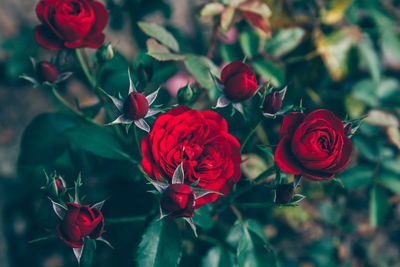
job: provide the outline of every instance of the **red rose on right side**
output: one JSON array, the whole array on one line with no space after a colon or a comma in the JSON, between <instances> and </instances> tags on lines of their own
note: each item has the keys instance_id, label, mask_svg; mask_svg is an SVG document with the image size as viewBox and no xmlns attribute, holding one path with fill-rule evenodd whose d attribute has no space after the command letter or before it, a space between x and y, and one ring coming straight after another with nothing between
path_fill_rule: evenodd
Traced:
<instances>
[{"instance_id":1,"label":"red rose on right side","mask_svg":"<svg viewBox=\"0 0 400 267\"><path fill-rule=\"evenodd\" d=\"M306 116L302 113L298 112L291 113L284 117L280 132L280 141L275 152L275 159L279 167L285 172L303 176L312 180L324 180L333 178L336 173L344 169L348 164L353 147L352 143L349 138L345 136L343 123L331 111L321 109L312 112Z\"/></svg>"}]
</instances>

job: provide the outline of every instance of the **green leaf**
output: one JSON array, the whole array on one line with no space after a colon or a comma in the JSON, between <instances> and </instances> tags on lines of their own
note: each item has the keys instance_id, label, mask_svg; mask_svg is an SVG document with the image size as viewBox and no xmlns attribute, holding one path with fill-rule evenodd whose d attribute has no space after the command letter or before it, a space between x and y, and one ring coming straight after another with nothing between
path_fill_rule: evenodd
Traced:
<instances>
[{"instance_id":1,"label":"green leaf","mask_svg":"<svg viewBox=\"0 0 400 267\"><path fill-rule=\"evenodd\" d=\"M394 78L385 78L387 77L383 78L379 84L377 89L376 90L376 94L378 98L382 100L386 100L390 101L394 98L395 99L397 99L399 87L400 87L400 84L398 80Z\"/></svg>"},{"instance_id":2,"label":"green leaf","mask_svg":"<svg viewBox=\"0 0 400 267\"><path fill-rule=\"evenodd\" d=\"M228 62L232 62L238 60L242 60L244 57L244 55L240 48L240 47L237 43L233 44L227 44L225 43L221 45L220 52L222 57L224 61Z\"/></svg>"},{"instance_id":3,"label":"green leaf","mask_svg":"<svg viewBox=\"0 0 400 267\"><path fill-rule=\"evenodd\" d=\"M211 216L211 209L212 209L211 205L204 205L198 209L196 209L193 218L194 224L201 227L201 228L206 229L206 230L211 228L214 224L214 222Z\"/></svg>"},{"instance_id":4,"label":"green leaf","mask_svg":"<svg viewBox=\"0 0 400 267\"><path fill-rule=\"evenodd\" d=\"M216 246L211 248L203 259L202 263L202 267L229 267L234 266L234 256L230 251L225 248L221 246Z\"/></svg>"},{"instance_id":5,"label":"green leaf","mask_svg":"<svg viewBox=\"0 0 400 267\"><path fill-rule=\"evenodd\" d=\"M256 54L257 56L258 49L259 47L260 39L257 34L256 34L252 31L245 31L240 34L239 38L239 42L242 49L244 53L248 58L253 58Z\"/></svg>"},{"instance_id":6,"label":"green leaf","mask_svg":"<svg viewBox=\"0 0 400 267\"><path fill-rule=\"evenodd\" d=\"M376 186L375 186L371 189L370 196L370 205L369 216L370 224L373 228L374 227L378 226L384 219L386 215L389 210L389 206L388 197L384 189L380 187Z\"/></svg>"},{"instance_id":7,"label":"green leaf","mask_svg":"<svg viewBox=\"0 0 400 267\"><path fill-rule=\"evenodd\" d=\"M396 174L388 172L381 172L379 175L379 179L384 186L390 190L396 193L400 194L400 178L398 174Z\"/></svg>"},{"instance_id":8,"label":"green leaf","mask_svg":"<svg viewBox=\"0 0 400 267\"><path fill-rule=\"evenodd\" d=\"M96 248L96 241L92 239L88 238L86 238L85 242L84 247L80 261L80 267L91 267L93 262L94 253Z\"/></svg>"},{"instance_id":9,"label":"green leaf","mask_svg":"<svg viewBox=\"0 0 400 267\"><path fill-rule=\"evenodd\" d=\"M374 107L379 105L379 101L376 96L376 86L372 80L368 79L358 81L353 88L352 92L354 97L358 100L369 105Z\"/></svg>"},{"instance_id":10,"label":"green leaf","mask_svg":"<svg viewBox=\"0 0 400 267\"><path fill-rule=\"evenodd\" d=\"M274 34L271 39L266 41L265 49L268 54L275 56L280 56L285 54L291 51L297 47L300 43L306 32L301 28L291 28L289 29L283 29Z\"/></svg>"},{"instance_id":11,"label":"green leaf","mask_svg":"<svg viewBox=\"0 0 400 267\"><path fill-rule=\"evenodd\" d=\"M172 60L177 61L184 60L186 56L177 54L171 53L167 47L158 43L155 39L152 38L147 40L146 44L148 52L148 56L149 55L160 61L168 61Z\"/></svg>"},{"instance_id":12,"label":"green leaf","mask_svg":"<svg viewBox=\"0 0 400 267\"><path fill-rule=\"evenodd\" d=\"M325 201L323 202L321 202L319 206L319 212L323 220L331 224L336 225L340 222L340 215L337 209L331 202Z\"/></svg>"},{"instance_id":13,"label":"green leaf","mask_svg":"<svg viewBox=\"0 0 400 267\"><path fill-rule=\"evenodd\" d=\"M124 150L122 145L114 135L111 129L99 126L92 124L83 124L68 130L65 134L71 142L80 148L84 150L105 158L115 159L122 160L129 160L132 158Z\"/></svg>"},{"instance_id":14,"label":"green leaf","mask_svg":"<svg viewBox=\"0 0 400 267\"><path fill-rule=\"evenodd\" d=\"M400 49L399 51L400 43L400 39L396 33L392 30L391 30L386 29L382 31L381 36L381 47L384 59L387 61L388 65L397 68L400 66ZM395 29L396 26L393 25L391 28Z\"/></svg>"},{"instance_id":15,"label":"green leaf","mask_svg":"<svg viewBox=\"0 0 400 267\"><path fill-rule=\"evenodd\" d=\"M31 123L28 125L23 134L21 142L21 150L19 158L19 162L23 164L38 164L50 162L60 156L69 146L68 140L62 134L64 131L77 125L76 118L70 115L59 113L46 113L40 115L33 119Z\"/></svg>"},{"instance_id":16,"label":"green leaf","mask_svg":"<svg viewBox=\"0 0 400 267\"><path fill-rule=\"evenodd\" d=\"M400 163L399 161L395 159L390 159L392 160L386 160L381 162L383 168L396 174L400 175Z\"/></svg>"},{"instance_id":17,"label":"green leaf","mask_svg":"<svg viewBox=\"0 0 400 267\"><path fill-rule=\"evenodd\" d=\"M381 62L377 53L375 49L374 48L372 41L369 35L368 34L364 34L363 38L360 43L359 41L358 48L361 55L361 59L363 60L369 71L373 80L376 84L380 81L382 69Z\"/></svg>"},{"instance_id":18,"label":"green leaf","mask_svg":"<svg viewBox=\"0 0 400 267\"><path fill-rule=\"evenodd\" d=\"M136 260L138 266L149 267L168 267L177 266L181 257L181 249L182 241L180 232L175 221L167 218L160 220L156 217L150 224L146 230L139 245Z\"/></svg>"},{"instance_id":19,"label":"green leaf","mask_svg":"<svg viewBox=\"0 0 400 267\"><path fill-rule=\"evenodd\" d=\"M261 225L254 221L249 221L246 223L242 224L242 235L239 241L237 251L238 267L246 266L250 266L255 267L260 266L277 266L277 259L275 254L265 237L263 230Z\"/></svg>"},{"instance_id":20,"label":"green leaf","mask_svg":"<svg viewBox=\"0 0 400 267\"><path fill-rule=\"evenodd\" d=\"M338 81L342 80L346 76L349 71L350 64L349 63L349 53L352 46L358 42L361 37L360 31L358 27L345 27L328 35L322 36L315 40L315 44L317 48L317 51L321 56L333 80Z\"/></svg>"},{"instance_id":21,"label":"green leaf","mask_svg":"<svg viewBox=\"0 0 400 267\"><path fill-rule=\"evenodd\" d=\"M373 180L373 169L367 166L363 165L359 165L354 167L346 169L346 170L341 173L337 175L341 180L343 184L346 189L355 189L365 187L371 184Z\"/></svg>"},{"instance_id":22,"label":"green leaf","mask_svg":"<svg viewBox=\"0 0 400 267\"><path fill-rule=\"evenodd\" d=\"M268 81L270 81L273 86L279 88L283 87L285 83L285 74L283 70L278 66L271 62L267 61L263 59L258 59L253 62L252 66L256 72Z\"/></svg>"},{"instance_id":23,"label":"green leaf","mask_svg":"<svg viewBox=\"0 0 400 267\"><path fill-rule=\"evenodd\" d=\"M138 26L148 35L154 38L171 49L177 52L179 51L179 47L178 43L172 34L169 32L164 28L156 24L157 23L138 22Z\"/></svg>"},{"instance_id":24,"label":"green leaf","mask_svg":"<svg viewBox=\"0 0 400 267\"><path fill-rule=\"evenodd\" d=\"M199 56L191 54L186 54L185 65L187 69L196 79L202 86L209 90L210 90L210 94L212 98L216 98L216 93L217 89L216 88L213 80L211 76L210 72L218 77L220 76L214 73L219 69L210 60L204 57Z\"/></svg>"}]
</instances>

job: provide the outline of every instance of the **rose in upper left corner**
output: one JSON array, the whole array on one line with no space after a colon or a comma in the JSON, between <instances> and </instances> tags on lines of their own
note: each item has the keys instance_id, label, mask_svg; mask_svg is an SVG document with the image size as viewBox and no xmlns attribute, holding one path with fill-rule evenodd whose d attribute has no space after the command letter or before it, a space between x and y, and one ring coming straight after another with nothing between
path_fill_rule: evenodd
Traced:
<instances>
[{"instance_id":1,"label":"rose in upper left corner","mask_svg":"<svg viewBox=\"0 0 400 267\"><path fill-rule=\"evenodd\" d=\"M103 4L97 1L89 0L41 0L36 7L36 14L42 24L37 26L34 31L35 37L38 44L47 49L54 50L60 50L66 48L78 48L83 47L98 48L104 44L105 39L105 35L102 33L108 22L109 15Z\"/></svg>"}]
</instances>

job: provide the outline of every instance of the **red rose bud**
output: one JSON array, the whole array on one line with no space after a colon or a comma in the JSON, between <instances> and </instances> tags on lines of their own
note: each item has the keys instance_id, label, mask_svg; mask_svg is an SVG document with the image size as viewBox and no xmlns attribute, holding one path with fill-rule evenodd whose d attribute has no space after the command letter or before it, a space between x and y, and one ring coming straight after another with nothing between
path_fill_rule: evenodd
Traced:
<instances>
[{"instance_id":1,"label":"red rose bud","mask_svg":"<svg viewBox=\"0 0 400 267\"><path fill-rule=\"evenodd\" d=\"M253 96L256 92L257 88L257 83L255 75L251 68L247 65L241 61L234 61L226 66L221 73L221 80L224 85L224 93L227 98L234 102L242 101L248 99Z\"/></svg>"},{"instance_id":2,"label":"red rose bud","mask_svg":"<svg viewBox=\"0 0 400 267\"><path fill-rule=\"evenodd\" d=\"M348 122L344 127L344 134L347 136L351 135L352 127L353 126L351 122Z\"/></svg>"},{"instance_id":3,"label":"red rose bud","mask_svg":"<svg viewBox=\"0 0 400 267\"><path fill-rule=\"evenodd\" d=\"M276 91L266 95L263 105L263 112L271 114L275 114L276 113L281 109L282 105L282 97L280 93Z\"/></svg>"},{"instance_id":4,"label":"red rose bud","mask_svg":"<svg viewBox=\"0 0 400 267\"><path fill-rule=\"evenodd\" d=\"M57 80L59 71L55 65L48 62L41 62L37 64L37 75L41 82L48 82L52 83L56 81Z\"/></svg>"},{"instance_id":5,"label":"red rose bud","mask_svg":"<svg viewBox=\"0 0 400 267\"><path fill-rule=\"evenodd\" d=\"M275 152L275 160L279 167L285 172L299 175L312 180L324 180L333 178L336 173L344 169L348 164L353 148L352 142L344 133L344 129L342 121L336 117L333 113L327 110L320 109L312 112L306 116L302 113L298 112L291 113L285 116L280 131L280 140Z\"/></svg>"},{"instance_id":6,"label":"red rose bud","mask_svg":"<svg viewBox=\"0 0 400 267\"><path fill-rule=\"evenodd\" d=\"M145 117L148 112L149 106L148 102L146 98L143 94L138 93L135 91L131 93L130 93L126 99L123 106L123 112L129 119L136 120L140 119Z\"/></svg>"},{"instance_id":7,"label":"red rose bud","mask_svg":"<svg viewBox=\"0 0 400 267\"><path fill-rule=\"evenodd\" d=\"M34 32L35 38L38 44L47 49L56 50L67 48L77 48L81 47L98 48L102 46L105 40L105 35L102 33L108 22L109 15L103 4L99 1L87 0L40 0L36 7L36 14L42 25L36 26Z\"/></svg>"},{"instance_id":8,"label":"red rose bud","mask_svg":"<svg viewBox=\"0 0 400 267\"><path fill-rule=\"evenodd\" d=\"M194 213L195 197L194 193L189 185L183 184L171 184L166 190L163 195L161 201L161 207L164 212L168 214L170 218L187 217L192 217Z\"/></svg>"},{"instance_id":9,"label":"red rose bud","mask_svg":"<svg viewBox=\"0 0 400 267\"><path fill-rule=\"evenodd\" d=\"M88 237L92 239L96 239L101 236L104 226L104 219L102 213L96 208L91 209L90 207L72 203L68 202L67 204L68 210L67 210L61 223L58 224L56 229L59 237L62 240L68 245L74 248L78 248L83 246L85 237Z\"/></svg>"},{"instance_id":10,"label":"red rose bud","mask_svg":"<svg viewBox=\"0 0 400 267\"><path fill-rule=\"evenodd\" d=\"M287 184L281 184L277 186L275 193L275 202L281 204L286 204L290 202L293 198L294 194L294 189L293 185Z\"/></svg>"},{"instance_id":11,"label":"red rose bud","mask_svg":"<svg viewBox=\"0 0 400 267\"><path fill-rule=\"evenodd\" d=\"M54 195L59 195L65 192L66 186L66 184L64 180L59 176L59 177L54 178L53 183L54 193L57 193Z\"/></svg>"}]
</instances>

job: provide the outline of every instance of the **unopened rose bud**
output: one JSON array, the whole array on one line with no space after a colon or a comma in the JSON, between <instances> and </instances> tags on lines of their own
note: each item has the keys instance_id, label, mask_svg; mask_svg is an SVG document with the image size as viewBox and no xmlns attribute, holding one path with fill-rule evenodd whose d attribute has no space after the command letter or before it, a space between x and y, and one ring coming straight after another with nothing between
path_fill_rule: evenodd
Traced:
<instances>
[{"instance_id":1,"label":"unopened rose bud","mask_svg":"<svg viewBox=\"0 0 400 267\"><path fill-rule=\"evenodd\" d=\"M271 93L267 95L266 95L265 99L263 103L263 112L265 113L274 114L278 112L281 109L282 105L282 97L280 93L276 91L275 91Z\"/></svg>"},{"instance_id":2,"label":"unopened rose bud","mask_svg":"<svg viewBox=\"0 0 400 267\"><path fill-rule=\"evenodd\" d=\"M123 106L123 112L129 119L136 120L140 119L145 117L148 112L149 106L148 102L145 96L135 91L131 93L130 93L126 99Z\"/></svg>"},{"instance_id":3,"label":"unopened rose bud","mask_svg":"<svg viewBox=\"0 0 400 267\"><path fill-rule=\"evenodd\" d=\"M351 135L352 127L353 126L351 122L348 122L344 127L344 134L347 136Z\"/></svg>"},{"instance_id":4,"label":"unopened rose bud","mask_svg":"<svg viewBox=\"0 0 400 267\"><path fill-rule=\"evenodd\" d=\"M194 96L193 90L190 85L189 83L187 86L180 88L177 95L178 103L182 105L189 103L193 98L193 94Z\"/></svg>"},{"instance_id":5,"label":"unopened rose bud","mask_svg":"<svg viewBox=\"0 0 400 267\"><path fill-rule=\"evenodd\" d=\"M37 70L37 73L38 77L41 82L48 82L52 83L56 81L57 80L59 71L55 65L48 62L41 62L36 65Z\"/></svg>"},{"instance_id":6,"label":"unopened rose bud","mask_svg":"<svg viewBox=\"0 0 400 267\"><path fill-rule=\"evenodd\" d=\"M187 217L192 217L194 213L195 196L192 190L189 185L183 184L171 184L166 190L163 194L161 201L161 207L164 212L169 215L170 218Z\"/></svg>"},{"instance_id":7,"label":"unopened rose bud","mask_svg":"<svg viewBox=\"0 0 400 267\"><path fill-rule=\"evenodd\" d=\"M275 194L275 202L281 204L286 204L290 202L293 198L294 194L294 189L293 185L289 184L281 184L277 186Z\"/></svg>"},{"instance_id":8,"label":"unopened rose bud","mask_svg":"<svg viewBox=\"0 0 400 267\"><path fill-rule=\"evenodd\" d=\"M91 208L87 206L76 204L70 202L66 204L68 208L63 218L62 222L58 224L56 229L59 237L62 240L68 245L74 248L78 248L83 246L85 237L88 237L92 239L96 239L101 236L104 228L104 219L102 214L100 210L96 208Z\"/></svg>"},{"instance_id":9,"label":"unopened rose bud","mask_svg":"<svg viewBox=\"0 0 400 267\"><path fill-rule=\"evenodd\" d=\"M113 48L111 44L107 44L105 45L104 45L98 50L97 55L100 59L106 61L110 60L114 57L114 53Z\"/></svg>"},{"instance_id":10,"label":"unopened rose bud","mask_svg":"<svg viewBox=\"0 0 400 267\"><path fill-rule=\"evenodd\" d=\"M66 184L64 180L61 176L56 176L58 177L54 177L49 187L50 192L55 196L59 196L65 193L66 189Z\"/></svg>"},{"instance_id":11,"label":"unopened rose bud","mask_svg":"<svg viewBox=\"0 0 400 267\"><path fill-rule=\"evenodd\" d=\"M221 73L221 80L224 85L224 93L227 98L233 102L237 102L246 100L252 97L256 93L257 89L257 84L256 77L254 73L250 67L241 61L234 61L226 66Z\"/></svg>"}]
</instances>

